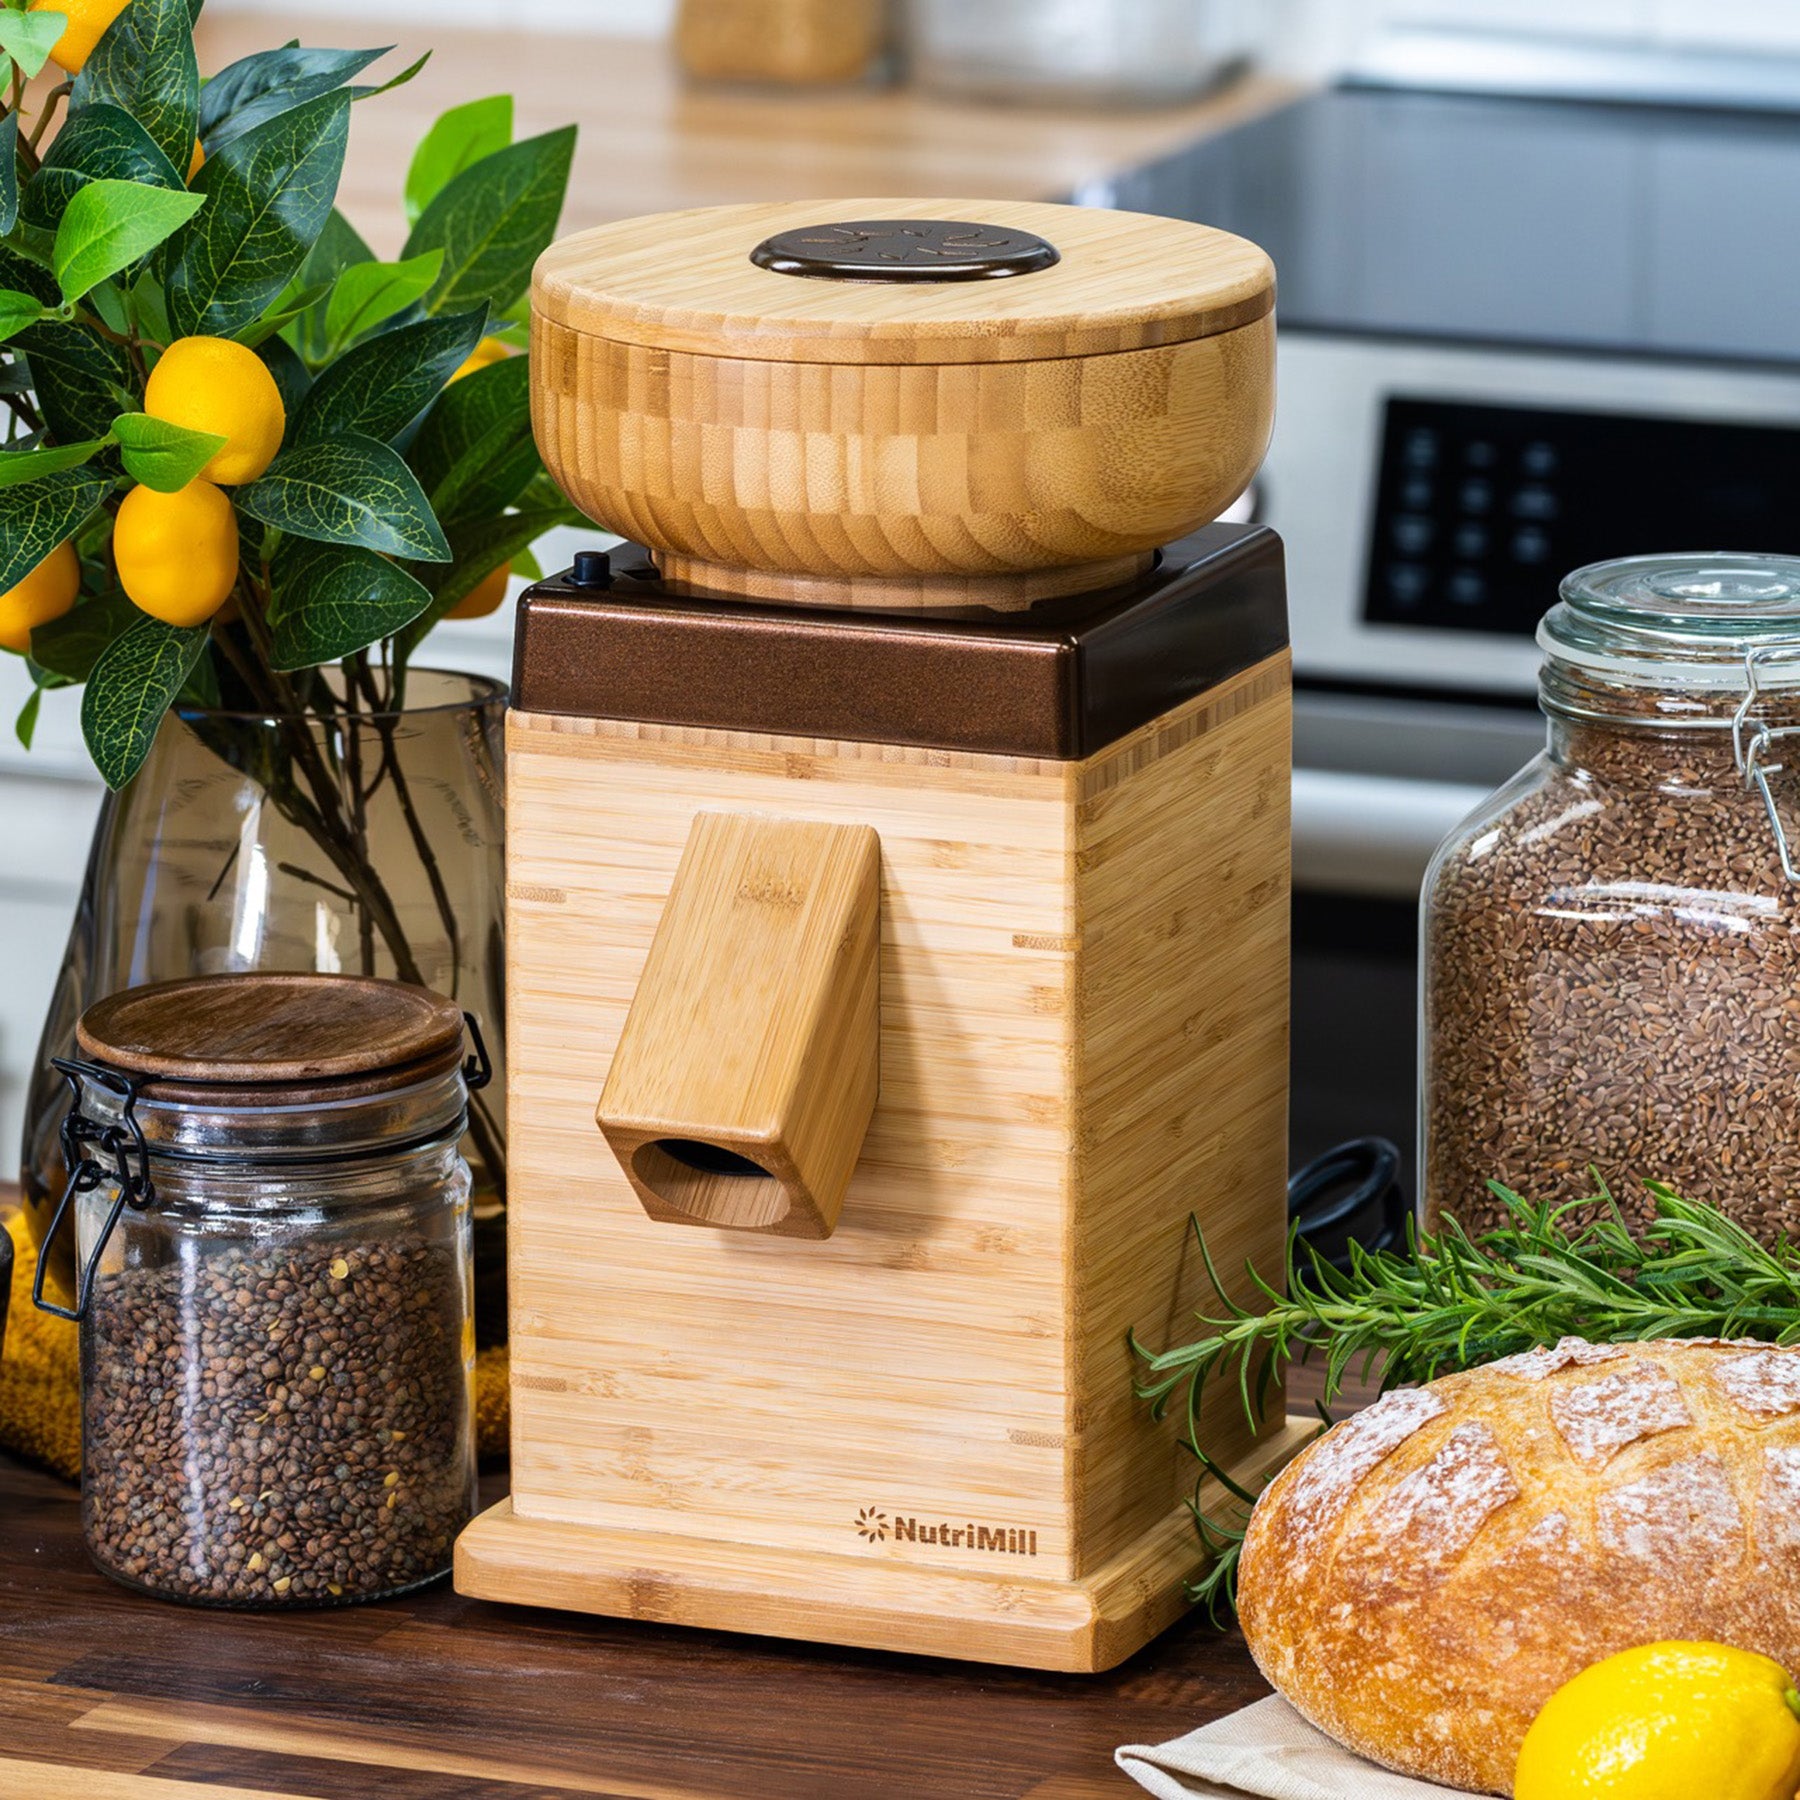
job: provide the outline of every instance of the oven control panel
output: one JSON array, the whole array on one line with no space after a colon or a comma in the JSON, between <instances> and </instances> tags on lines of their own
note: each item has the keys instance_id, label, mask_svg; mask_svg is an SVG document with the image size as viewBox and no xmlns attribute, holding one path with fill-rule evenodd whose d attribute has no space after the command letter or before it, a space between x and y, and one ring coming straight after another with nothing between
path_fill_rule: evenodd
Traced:
<instances>
[{"instance_id":1,"label":"oven control panel","mask_svg":"<svg viewBox=\"0 0 1800 1800\"><path fill-rule=\"evenodd\" d=\"M1701 550L1795 553L1800 544L1800 427L1685 420L1392 396L1386 401L1362 612L1369 623L1532 635L1562 574L1585 563L1628 554Z\"/></svg>"}]
</instances>

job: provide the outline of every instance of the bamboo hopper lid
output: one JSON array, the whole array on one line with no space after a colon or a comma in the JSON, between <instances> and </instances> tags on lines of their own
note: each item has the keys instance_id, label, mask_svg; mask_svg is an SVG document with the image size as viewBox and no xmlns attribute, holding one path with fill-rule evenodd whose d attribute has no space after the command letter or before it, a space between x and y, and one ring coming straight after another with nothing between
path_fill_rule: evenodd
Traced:
<instances>
[{"instance_id":1,"label":"bamboo hopper lid","mask_svg":"<svg viewBox=\"0 0 1800 1800\"><path fill-rule=\"evenodd\" d=\"M747 360L869 365L1010 362L1092 356L1193 341L1234 330L1265 316L1274 305L1274 271L1268 256L1253 243L1205 225L1107 209L970 199L873 198L717 207L620 221L572 235L549 247L535 266L532 304L539 317L581 334L644 347Z\"/></svg>"}]
</instances>

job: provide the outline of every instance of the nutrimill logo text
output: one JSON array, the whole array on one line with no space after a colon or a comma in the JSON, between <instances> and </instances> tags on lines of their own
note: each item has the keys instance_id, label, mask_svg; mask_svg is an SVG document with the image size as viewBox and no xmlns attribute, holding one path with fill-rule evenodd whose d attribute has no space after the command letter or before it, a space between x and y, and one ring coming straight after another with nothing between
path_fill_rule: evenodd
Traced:
<instances>
[{"instance_id":1,"label":"nutrimill logo text","mask_svg":"<svg viewBox=\"0 0 1800 1800\"><path fill-rule=\"evenodd\" d=\"M858 1535L871 1544L889 1540L1034 1557L1038 1554L1036 1530L970 1522L955 1525L946 1520L926 1521L914 1516L896 1514L892 1517L874 1506L862 1508L854 1524Z\"/></svg>"}]
</instances>

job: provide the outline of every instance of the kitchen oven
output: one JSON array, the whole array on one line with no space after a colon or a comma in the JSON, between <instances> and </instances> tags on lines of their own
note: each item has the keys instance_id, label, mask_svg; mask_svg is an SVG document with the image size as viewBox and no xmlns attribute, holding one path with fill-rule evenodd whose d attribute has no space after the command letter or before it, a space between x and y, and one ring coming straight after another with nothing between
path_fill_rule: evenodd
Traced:
<instances>
[{"instance_id":1,"label":"kitchen oven","mask_svg":"<svg viewBox=\"0 0 1800 1800\"><path fill-rule=\"evenodd\" d=\"M1296 674L1294 1152L1297 1159L1345 1136L1379 1130L1411 1151L1414 1113L1416 892L1429 851L1471 806L1542 747L1532 632L1565 571L1595 559L1648 550L1800 549L1800 114L1350 86L1312 97L1079 196L1089 202L1208 221L1268 246L1280 278L1277 431L1253 504L1287 543Z\"/></svg>"}]
</instances>

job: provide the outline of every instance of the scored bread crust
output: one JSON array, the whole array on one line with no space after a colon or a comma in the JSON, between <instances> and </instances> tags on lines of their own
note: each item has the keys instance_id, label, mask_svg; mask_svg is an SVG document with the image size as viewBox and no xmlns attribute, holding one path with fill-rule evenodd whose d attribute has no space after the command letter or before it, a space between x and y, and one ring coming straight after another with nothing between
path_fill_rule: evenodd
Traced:
<instances>
[{"instance_id":1,"label":"scored bread crust","mask_svg":"<svg viewBox=\"0 0 1800 1800\"><path fill-rule=\"evenodd\" d=\"M1716 1641L1763 1653L1800 1672L1800 1349L1694 1339L1600 1346L1571 1340L1386 1396L1310 1445L1260 1497L1244 1540L1238 1580L1239 1622L1265 1678L1312 1724L1356 1752L1399 1772L1476 1792L1510 1794L1519 1745L1536 1712L1559 1686L1595 1661L1636 1645L1668 1639Z\"/></svg>"}]
</instances>

